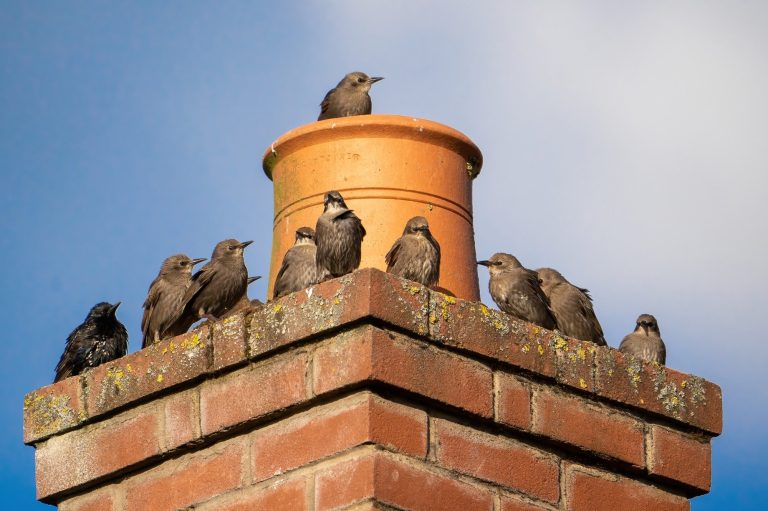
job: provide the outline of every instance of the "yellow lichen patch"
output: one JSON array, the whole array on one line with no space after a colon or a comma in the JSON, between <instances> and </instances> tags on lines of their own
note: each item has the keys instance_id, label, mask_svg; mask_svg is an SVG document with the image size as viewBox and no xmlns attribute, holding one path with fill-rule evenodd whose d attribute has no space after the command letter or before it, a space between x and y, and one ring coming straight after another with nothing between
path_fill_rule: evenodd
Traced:
<instances>
[{"instance_id":1,"label":"yellow lichen patch","mask_svg":"<svg viewBox=\"0 0 768 511\"><path fill-rule=\"evenodd\" d=\"M408 289L409 292L413 295L414 295L418 294L421 290L421 288L417 286L410 286Z\"/></svg>"},{"instance_id":2,"label":"yellow lichen patch","mask_svg":"<svg viewBox=\"0 0 768 511\"><path fill-rule=\"evenodd\" d=\"M114 366L107 369L107 379L109 379L117 390L122 390L124 386L124 381L126 374L124 370L118 366Z\"/></svg>"},{"instance_id":3,"label":"yellow lichen patch","mask_svg":"<svg viewBox=\"0 0 768 511\"><path fill-rule=\"evenodd\" d=\"M582 389L586 389L587 387L586 381L582 378L579 378L579 385Z\"/></svg>"},{"instance_id":4,"label":"yellow lichen patch","mask_svg":"<svg viewBox=\"0 0 768 511\"><path fill-rule=\"evenodd\" d=\"M586 358L586 350L582 347L581 347L577 349L576 353L578 358L585 362Z\"/></svg>"},{"instance_id":5,"label":"yellow lichen patch","mask_svg":"<svg viewBox=\"0 0 768 511\"><path fill-rule=\"evenodd\" d=\"M498 330L503 330L505 327L503 323L498 319L494 319L492 323L495 329L496 328Z\"/></svg>"},{"instance_id":6,"label":"yellow lichen patch","mask_svg":"<svg viewBox=\"0 0 768 511\"><path fill-rule=\"evenodd\" d=\"M430 314L429 318L429 322L432 324L438 323L437 322L437 316L434 314Z\"/></svg>"},{"instance_id":7,"label":"yellow lichen patch","mask_svg":"<svg viewBox=\"0 0 768 511\"><path fill-rule=\"evenodd\" d=\"M681 383L681 387L684 388L686 387L688 383L687 380L683 380Z\"/></svg>"},{"instance_id":8,"label":"yellow lichen patch","mask_svg":"<svg viewBox=\"0 0 768 511\"><path fill-rule=\"evenodd\" d=\"M538 344L537 347L538 352L540 355L544 355L544 349L542 345L540 344Z\"/></svg>"},{"instance_id":9,"label":"yellow lichen patch","mask_svg":"<svg viewBox=\"0 0 768 511\"><path fill-rule=\"evenodd\" d=\"M158 383L162 383L164 379L164 375L162 374L158 374L156 378L156 380Z\"/></svg>"},{"instance_id":10,"label":"yellow lichen patch","mask_svg":"<svg viewBox=\"0 0 768 511\"><path fill-rule=\"evenodd\" d=\"M445 296L444 299L444 301L450 304L456 304L456 300L454 297L450 296Z\"/></svg>"},{"instance_id":11,"label":"yellow lichen patch","mask_svg":"<svg viewBox=\"0 0 768 511\"><path fill-rule=\"evenodd\" d=\"M530 350L530 345L526 343L526 344L523 345L521 349L523 353L528 353Z\"/></svg>"},{"instance_id":12,"label":"yellow lichen patch","mask_svg":"<svg viewBox=\"0 0 768 511\"><path fill-rule=\"evenodd\" d=\"M555 349L560 350L568 351L568 344L566 340L562 337L557 336L554 340L554 345Z\"/></svg>"},{"instance_id":13,"label":"yellow lichen patch","mask_svg":"<svg viewBox=\"0 0 768 511\"><path fill-rule=\"evenodd\" d=\"M487 307L483 304L481 304L480 307L481 313L485 316L489 316L490 313Z\"/></svg>"},{"instance_id":14,"label":"yellow lichen patch","mask_svg":"<svg viewBox=\"0 0 768 511\"><path fill-rule=\"evenodd\" d=\"M133 371L133 369L130 363L128 363L127 365L126 363L126 368L127 372L132 373Z\"/></svg>"},{"instance_id":15,"label":"yellow lichen patch","mask_svg":"<svg viewBox=\"0 0 768 511\"><path fill-rule=\"evenodd\" d=\"M195 333L195 334L189 337L184 339L180 344L181 347L186 350L192 349L198 347L205 347L205 344L203 343L199 334Z\"/></svg>"},{"instance_id":16,"label":"yellow lichen patch","mask_svg":"<svg viewBox=\"0 0 768 511\"><path fill-rule=\"evenodd\" d=\"M335 305L339 305L341 302L340 298L336 297L333 301L334 306Z\"/></svg>"},{"instance_id":17,"label":"yellow lichen patch","mask_svg":"<svg viewBox=\"0 0 768 511\"><path fill-rule=\"evenodd\" d=\"M273 312L276 313L280 312L282 310L283 306L282 304L276 304L273 308Z\"/></svg>"}]
</instances>

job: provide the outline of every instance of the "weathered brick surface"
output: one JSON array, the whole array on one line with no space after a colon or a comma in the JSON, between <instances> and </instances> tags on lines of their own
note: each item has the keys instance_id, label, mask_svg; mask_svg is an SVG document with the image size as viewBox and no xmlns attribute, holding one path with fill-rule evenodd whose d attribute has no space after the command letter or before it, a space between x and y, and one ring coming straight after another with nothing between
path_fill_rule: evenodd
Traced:
<instances>
[{"instance_id":1,"label":"weathered brick surface","mask_svg":"<svg viewBox=\"0 0 768 511\"><path fill-rule=\"evenodd\" d=\"M555 352L557 369L556 380L560 383L583 391L594 392L595 388L594 368L596 355L598 346L593 343L555 335L553 339L553 347Z\"/></svg>"},{"instance_id":2,"label":"weathered brick surface","mask_svg":"<svg viewBox=\"0 0 768 511\"><path fill-rule=\"evenodd\" d=\"M191 389L180 393L170 396L163 401L165 440L165 450L171 450L197 439L201 436L198 411L199 395L198 389Z\"/></svg>"},{"instance_id":3,"label":"weathered brick surface","mask_svg":"<svg viewBox=\"0 0 768 511\"><path fill-rule=\"evenodd\" d=\"M28 394L24 399L24 442L30 444L41 440L53 434L64 432L77 426L87 418L82 389L81 376L76 376L39 389Z\"/></svg>"},{"instance_id":4,"label":"weathered brick surface","mask_svg":"<svg viewBox=\"0 0 768 511\"><path fill-rule=\"evenodd\" d=\"M650 473L688 484L696 489L692 494L696 495L709 492L711 483L711 448L709 443L680 432L654 425L650 427L648 461L648 468Z\"/></svg>"},{"instance_id":5,"label":"weathered brick surface","mask_svg":"<svg viewBox=\"0 0 768 511\"><path fill-rule=\"evenodd\" d=\"M576 465L571 465L566 468L566 508L576 510L603 511L685 511L691 508L687 499L669 493L647 484L606 472L585 469Z\"/></svg>"},{"instance_id":6,"label":"weathered brick surface","mask_svg":"<svg viewBox=\"0 0 768 511\"><path fill-rule=\"evenodd\" d=\"M86 373L87 397L87 409L90 416L100 415L137 400L170 388L178 384L203 375L207 371L211 348L208 328L204 326L199 329L175 338L157 343L149 347L98 367Z\"/></svg>"},{"instance_id":7,"label":"weathered brick surface","mask_svg":"<svg viewBox=\"0 0 768 511\"><path fill-rule=\"evenodd\" d=\"M247 327L246 318L250 309L230 314L221 320L212 324L213 363L212 368L213 371L218 371L232 366L244 364L247 357L247 348L246 333Z\"/></svg>"},{"instance_id":8,"label":"weathered brick surface","mask_svg":"<svg viewBox=\"0 0 768 511\"><path fill-rule=\"evenodd\" d=\"M200 388L200 412L202 433L206 435L243 422L254 419L288 406L296 404L306 399L305 373L308 361L306 353L297 353L265 361L254 366L241 369L231 374L204 383Z\"/></svg>"},{"instance_id":9,"label":"weathered brick surface","mask_svg":"<svg viewBox=\"0 0 768 511\"><path fill-rule=\"evenodd\" d=\"M533 431L559 441L565 442L593 452L612 457L640 467L644 466L644 433L642 424L631 418L595 405L580 397L565 394L555 391L548 387L538 387L534 392L533 402L534 408Z\"/></svg>"},{"instance_id":10,"label":"weathered brick surface","mask_svg":"<svg viewBox=\"0 0 768 511\"><path fill-rule=\"evenodd\" d=\"M116 417L102 425L92 426L52 438L37 448L36 454L37 497L41 499L76 487L139 462L162 451L161 426L160 414L154 405L140 409L127 416Z\"/></svg>"},{"instance_id":11,"label":"weathered brick surface","mask_svg":"<svg viewBox=\"0 0 768 511\"><path fill-rule=\"evenodd\" d=\"M318 471L315 476L315 511L327 511L348 506L372 497L374 493L374 483L375 455L367 452L358 457L335 464Z\"/></svg>"},{"instance_id":12,"label":"weathered brick surface","mask_svg":"<svg viewBox=\"0 0 768 511\"><path fill-rule=\"evenodd\" d=\"M556 508L548 506L545 504L539 503L535 503L531 501L526 501L517 496L503 495L500 498L500 504L499 511L537 511L552 510Z\"/></svg>"},{"instance_id":13,"label":"weathered brick surface","mask_svg":"<svg viewBox=\"0 0 768 511\"><path fill-rule=\"evenodd\" d=\"M319 394L366 380L375 380L402 388L485 417L493 417L493 375L488 368L469 359L448 353L398 334L390 333L377 329L369 329L363 335L340 338L318 349L315 355L314 372L314 390Z\"/></svg>"},{"instance_id":14,"label":"weathered brick surface","mask_svg":"<svg viewBox=\"0 0 768 511\"><path fill-rule=\"evenodd\" d=\"M243 457L248 453L243 441L221 444L181 459L172 460L133 479L125 485L125 510L173 511L210 498L241 486L243 478Z\"/></svg>"},{"instance_id":15,"label":"weathered brick surface","mask_svg":"<svg viewBox=\"0 0 768 511\"><path fill-rule=\"evenodd\" d=\"M496 393L495 402L495 420L506 425L525 430L529 430L531 426L532 415L531 408L531 394L530 383L520 378L510 374L501 372L495 373L495 389Z\"/></svg>"},{"instance_id":16,"label":"weathered brick surface","mask_svg":"<svg viewBox=\"0 0 768 511\"><path fill-rule=\"evenodd\" d=\"M307 494L307 481L303 476L286 479L280 479L265 485L234 491L227 494L222 498L218 498L194 507L194 511L302 511L309 510Z\"/></svg>"},{"instance_id":17,"label":"weathered brick surface","mask_svg":"<svg viewBox=\"0 0 768 511\"><path fill-rule=\"evenodd\" d=\"M65 500L58 507L58 511L115 511L115 497L112 487L107 487L95 491L89 494Z\"/></svg>"},{"instance_id":18,"label":"weathered brick surface","mask_svg":"<svg viewBox=\"0 0 768 511\"><path fill-rule=\"evenodd\" d=\"M553 456L541 451L502 437L485 433L441 419L435 419L431 431L435 435L437 448L436 459L439 464L451 469L510 488L546 501L557 503L559 496L559 460Z\"/></svg>"}]
</instances>

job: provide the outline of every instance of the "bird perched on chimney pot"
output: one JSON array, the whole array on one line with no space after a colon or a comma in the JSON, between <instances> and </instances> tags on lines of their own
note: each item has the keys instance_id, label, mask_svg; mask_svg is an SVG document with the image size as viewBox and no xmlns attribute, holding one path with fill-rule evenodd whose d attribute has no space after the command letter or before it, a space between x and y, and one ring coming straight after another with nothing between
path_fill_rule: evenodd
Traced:
<instances>
[{"instance_id":1,"label":"bird perched on chimney pot","mask_svg":"<svg viewBox=\"0 0 768 511\"><path fill-rule=\"evenodd\" d=\"M601 326L594 312L591 298L587 289L574 286L559 272L551 268L541 268L536 271L540 280L540 284L549 301L550 308L555 318L558 329L564 334L577 339L590 341L603 346L607 345Z\"/></svg>"},{"instance_id":2,"label":"bird perched on chimney pot","mask_svg":"<svg viewBox=\"0 0 768 511\"><path fill-rule=\"evenodd\" d=\"M621 352L638 357L644 360L655 362L664 365L666 360L666 350L665 345L660 336L660 332L656 318L648 314L642 314L637 318L635 330L623 338L619 347Z\"/></svg>"},{"instance_id":3,"label":"bird perched on chimney pot","mask_svg":"<svg viewBox=\"0 0 768 511\"><path fill-rule=\"evenodd\" d=\"M183 254L176 254L165 259L157 276L150 285L147 296L143 305L144 311L141 325L143 336L142 349L165 338L182 334L187 330L177 331L172 328L181 315L183 308L183 299L187 289L191 285L192 270L195 265L205 260L205 258L191 259Z\"/></svg>"},{"instance_id":4,"label":"bird perched on chimney pot","mask_svg":"<svg viewBox=\"0 0 768 511\"><path fill-rule=\"evenodd\" d=\"M192 276L192 281L183 298L183 312L179 320L180 326L185 331L198 320L204 318L215 321L231 309L247 291L248 272L243 259L244 250L252 241L240 242L235 239L228 239L220 242L216 245L210 261Z\"/></svg>"},{"instance_id":5,"label":"bird perched on chimney pot","mask_svg":"<svg viewBox=\"0 0 768 511\"><path fill-rule=\"evenodd\" d=\"M83 323L78 326L69 334L64 351L56 367L54 383L68 377L78 375L88 368L92 368L125 355L127 351L128 335L124 326L116 317L116 311L119 306L120 301L113 305L106 302L101 302L92 307Z\"/></svg>"},{"instance_id":6,"label":"bird perched on chimney pot","mask_svg":"<svg viewBox=\"0 0 768 511\"><path fill-rule=\"evenodd\" d=\"M373 84L383 79L383 77L370 77L362 72L350 72L337 85L327 93L320 105L321 111L318 120L341 117L372 114L372 102L368 93Z\"/></svg>"},{"instance_id":7,"label":"bird perched on chimney pot","mask_svg":"<svg viewBox=\"0 0 768 511\"><path fill-rule=\"evenodd\" d=\"M441 255L440 246L430 232L427 219L421 216L417 216L408 220L402 235L394 244L385 257L388 272L410 280L416 281L428 287L432 287L436 285L439 279L440 259Z\"/></svg>"},{"instance_id":8,"label":"bird perched on chimney pot","mask_svg":"<svg viewBox=\"0 0 768 511\"><path fill-rule=\"evenodd\" d=\"M359 267L361 258L361 244L366 232L359 218L349 209L340 193L336 191L330 191L324 195L324 211L317 221L315 230L316 256L316 278L318 282L331 278L340 277L353 271Z\"/></svg>"},{"instance_id":9,"label":"bird perched on chimney pot","mask_svg":"<svg viewBox=\"0 0 768 511\"><path fill-rule=\"evenodd\" d=\"M316 258L315 231L309 227L300 227L295 234L295 243L285 254L273 290L273 298L277 298L293 292L299 291L311 286L316 283Z\"/></svg>"},{"instance_id":10,"label":"bird perched on chimney pot","mask_svg":"<svg viewBox=\"0 0 768 511\"><path fill-rule=\"evenodd\" d=\"M523 267L516 257L505 253L496 253L488 260L480 261L476 263L487 267L490 275L489 290L492 297L501 310L519 319L533 323L548 329L556 329L556 322L550 309L546 296L542 290L536 272Z\"/></svg>"}]
</instances>

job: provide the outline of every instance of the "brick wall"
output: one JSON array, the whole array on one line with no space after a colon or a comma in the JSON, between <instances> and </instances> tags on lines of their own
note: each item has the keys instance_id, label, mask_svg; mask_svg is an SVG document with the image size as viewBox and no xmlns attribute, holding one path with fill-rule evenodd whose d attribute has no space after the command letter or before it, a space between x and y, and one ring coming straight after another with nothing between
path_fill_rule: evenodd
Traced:
<instances>
[{"instance_id":1,"label":"brick wall","mask_svg":"<svg viewBox=\"0 0 768 511\"><path fill-rule=\"evenodd\" d=\"M239 313L218 323L127 356L84 374L32 392L25 398L24 441L35 446L38 499L69 511L105 511L193 509L203 511L268 510L463 510L526 511L541 510L686 510L689 498L710 490L710 439L721 432L721 391L703 379L625 357L616 351L569 339L508 317L481 304L458 300L375 270L365 270Z\"/></svg>"}]
</instances>

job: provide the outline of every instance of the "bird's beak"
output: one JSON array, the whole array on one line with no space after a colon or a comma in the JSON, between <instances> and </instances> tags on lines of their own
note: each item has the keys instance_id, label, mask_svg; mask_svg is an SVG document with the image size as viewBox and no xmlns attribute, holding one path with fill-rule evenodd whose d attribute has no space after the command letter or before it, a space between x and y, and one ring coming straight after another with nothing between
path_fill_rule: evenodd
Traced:
<instances>
[{"instance_id":1,"label":"bird's beak","mask_svg":"<svg viewBox=\"0 0 768 511\"><path fill-rule=\"evenodd\" d=\"M255 276L253 277L249 277L248 280L248 284L250 284L262 278L261 276Z\"/></svg>"},{"instance_id":2,"label":"bird's beak","mask_svg":"<svg viewBox=\"0 0 768 511\"><path fill-rule=\"evenodd\" d=\"M370 77L368 81L369 84L372 84L384 79L384 77Z\"/></svg>"},{"instance_id":3,"label":"bird's beak","mask_svg":"<svg viewBox=\"0 0 768 511\"><path fill-rule=\"evenodd\" d=\"M197 258L192 260L192 265L193 267L198 264L202 262L207 260L207 258Z\"/></svg>"},{"instance_id":4,"label":"bird's beak","mask_svg":"<svg viewBox=\"0 0 768 511\"><path fill-rule=\"evenodd\" d=\"M249 245L253 243L253 240L249 240L251 241L241 242L239 246L244 249L245 248Z\"/></svg>"},{"instance_id":5,"label":"bird's beak","mask_svg":"<svg viewBox=\"0 0 768 511\"><path fill-rule=\"evenodd\" d=\"M480 265L488 267L490 267L491 264L490 261L486 260L480 260L482 261L477 261L477 264Z\"/></svg>"},{"instance_id":6,"label":"bird's beak","mask_svg":"<svg viewBox=\"0 0 768 511\"><path fill-rule=\"evenodd\" d=\"M121 302L117 302L117 303L113 305L110 309L110 314L114 316L115 315L117 310L121 304Z\"/></svg>"}]
</instances>

